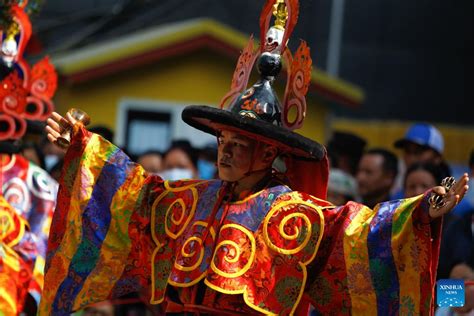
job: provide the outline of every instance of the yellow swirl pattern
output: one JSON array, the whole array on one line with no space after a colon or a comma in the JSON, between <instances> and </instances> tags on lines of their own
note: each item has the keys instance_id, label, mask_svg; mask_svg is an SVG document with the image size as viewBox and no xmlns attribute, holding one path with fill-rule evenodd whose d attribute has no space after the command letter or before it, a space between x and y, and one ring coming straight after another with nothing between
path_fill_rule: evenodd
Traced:
<instances>
[{"instance_id":1,"label":"yellow swirl pattern","mask_svg":"<svg viewBox=\"0 0 474 316\"><path fill-rule=\"evenodd\" d=\"M171 220L174 225L180 225L182 222L185 216L185 213L186 207L184 202L183 199L179 198L174 203L169 206L166 212L165 218L168 218L168 216L171 216ZM180 217L177 221L174 216L175 215L177 214L175 213L170 214L175 204L177 204L179 205L181 209L180 213Z\"/></svg>"},{"instance_id":2,"label":"yellow swirl pattern","mask_svg":"<svg viewBox=\"0 0 474 316\"><path fill-rule=\"evenodd\" d=\"M14 239L10 240L10 242L5 245L11 247L12 247L19 243L19 242L23 237L26 227L29 227L29 224L21 217L14 213L15 211L1 195L0 197L0 242L2 242L5 238L16 230L18 231ZM19 219L18 220L18 228L15 224L15 218Z\"/></svg>"},{"instance_id":3,"label":"yellow swirl pattern","mask_svg":"<svg viewBox=\"0 0 474 316\"><path fill-rule=\"evenodd\" d=\"M14 230L14 222L12 216L6 212L0 209L0 241L1 241Z\"/></svg>"},{"instance_id":4,"label":"yellow swirl pattern","mask_svg":"<svg viewBox=\"0 0 474 316\"><path fill-rule=\"evenodd\" d=\"M185 266L178 264L175 260L175 268L181 271L192 271L199 267L201 264L204 256L204 252L203 241L198 237L195 236L188 238L182 247L181 252L182 257L186 258L190 258L194 257L196 252L195 250L189 253L185 251L188 246L193 249L195 248L194 243L192 244L190 243L194 242L199 244L199 257L197 261L196 259L196 263L191 266Z\"/></svg>"},{"instance_id":5,"label":"yellow swirl pattern","mask_svg":"<svg viewBox=\"0 0 474 316\"><path fill-rule=\"evenodd\" d=\"M300 211L300 206L304 205L315 211L323 218L322 212L318 206L302 201L294 202L296 201L286 201L276 205L276 206L272 208L264 220L264 230L263 228L264 239L270 249L276 252L287 255L293 255L300 252L302 250L307 246L311 238L312 232L312 228L311 221L306 214ZM292 249L286 249L278 246L273 242L271 237L269 234L269 230L270 220L275 218L276 213L283 211L287 208L293 205L299 210L284 216L279 225L279 232L281 237L286 240L291 241L298 239L303 232L303 231L307 231L302 242L296 247ZM290 235L286 233L284 228L288 225L290 220L294 218L300 218L303 220L306 230L301 229L296 226L293 228L294 234Z\"/></svg>"},{"instance_id":6,"label":"yellow swirl pattern","mask_svg":"<svg viewBox=\"0 0 474 316\"><path fill-rule=\"evenodd\" d=\"M205 253L205 247L203 246L204 242L200 236L193 235L184 242L180 252L181 257L186 259L190 259L196 256L196 252L199 251L198 258L195 263L189 266L185 266L179 263L180 258L176 258L174 264L174 268L180 271L187 272L191 272L199 268L203 261ZM198 278L190 280L190 282L186 283L182 283L174 281L168 278L168 283L174 286L183 287L188 287L194 285L200 281L207 273L202 273ZM207 226L208 228L208 223L201 221L197 221L193 223L192 227L199 227L199 226L204 228L199 234L206 231ZM211 227L209 231L213 241L215 240L216 234L214 228ZM192 250L190 251L187 250L188 246ZM192 245L191 242L195 242Z\"/></svg>"},{"instance_id":7,"label":"yellow swirl pattern","mask_svg":"<svg viewBox=\"0 0 474 316\"><path fill-rule=\"evenodd\" d=\"M191 184L178 187L171 187L169 182L165 180L164 185L165 190L156 198L151 207L151 219L152 227L159 227L160 223L164 222L164 229L167 236L175 240L186 230L189 224L193 219L197 207L198 199L198 193L196 187L203 182L194 182ZM155 267L154 263L161 248L164 246L161 233L152 228L151 234L156 246L152 254L151 261L152 272L151 275L151 297L150 302L153 304L159 304L163 302L164 298L163 292L158 297L155 289L157 282L155 279ZM167 207L164 218L161 212L159 212L160 203L171 193L182 192L190 189L192 197L192 201L191 205L186 205L183 198L178 198ZM204 252L202 245L202 241L195 240L201 245L201 252L198 261L191 267L185 267L178 264L174 263L175 268L179 269L179 265L182 271L192 270L198 267L203 258ZM190 285L174 284L169 279L168 283L178 286L192 286ZM192 257L192 254L187 252L183 248L181 252ZM170 223L176 226L174 231L168 226ZM183 246L184 247L192 241L188 239ZM204 222L195 222L193 226L197 225ZM211 231L211 236L215 237L215 232ZM206 227L208 223L204 223L202 226ZM179 211L178 219L176 216Z\"/></svg>"},{"instance_id":8,"label":"yellow swirl pattern","mask_svg":"<svg viewBox=\"0 0 474 316\"><path fill-rule=\"evenodd\" d=\"M178 198L170 205L168 207L165 213L165 217L164 221L165 225L165 231L168 236L174 239L176 239L182 234L193 218L195 213L198 201L198 193L195 187L202 182L197 182L189 185L175 188L170 186L168 181L164 182L165 191L157 197L152 206L152 217L155 217L156 209L164 198L170 193L182 192L183 191L190 190L192 195L192 204L187 206L182 198ZM178 232L173 231L171 227L169 227L169 223L171 223L179 228ZM179 214L179 219L175 218L177 214ZM157 240L154 241L158 244ZM152 222L155 222L154 218ZM153 239L157 239L154 236Z\"/></svg>"},{"instance_id":9,"label":"yellow swirl pattern","mask_svg":"<svg viewBox=\"0 0 474 316\"><path fill-rule=\"evenodd\" d=\"M228 278L235 278L241 276L247 272L253 264L256 252L256 242L254 237L252 233L244 227L239 225L233 224L227 224L222 226L221 230L221 234L226 229L234 229L244 233L250 242L250 255L247 262L243 268L238 271L233 273L225 272L217 267L215 263L216 256L220 249L225 247L233 249L236 253L230 256L228 251L226 255L223 259L229 263L234 263L238 262L243 259L241 257L242 254L240 250L241 246L238 245L235 241L229 240L224 240L220 242L215 248L213 257L211 261L211 268L213 272L220 276Z\"/></svg>"}]
</instances>

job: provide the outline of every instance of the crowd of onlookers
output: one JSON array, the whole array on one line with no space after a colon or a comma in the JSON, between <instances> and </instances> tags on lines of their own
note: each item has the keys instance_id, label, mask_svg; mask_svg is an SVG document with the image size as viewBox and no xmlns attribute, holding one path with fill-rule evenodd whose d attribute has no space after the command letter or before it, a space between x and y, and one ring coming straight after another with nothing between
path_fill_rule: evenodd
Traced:
<instances>
[{"instance_id":1,"label":"crowd of onlookers","mask_svg":"<svg viewBox=\"0 0 474 316\"><path fill-rule=\"evenodd\" d=\"M403 138L384 148L368 148L366 141L362 138L351 133L336 131L326 145L330 162L330 173L327 199L335 205L342 205L351 200L359 201L372 208L381 202L395 199L412 197L422 194L434 186L439 185L442 179L451 175L450 167L443 157L444 143L441 133L432 125L419 123L411 126ZM471 190L463 201L449 214L445 217L438 272L438 278L453 278L474 279L474 190ZM212 144L200 149L194 148L188 140L174 140L165 152L151 149L137 155L131 155L133 159L143 166L147 172L157 174L167 180L188 179L211 179L216 177L217 144ZM25 138L22 149L22 154L35 163L48 171L54 179L58 179L61 171L64 152L47 142L32 138ZM114 134L106 127L93 127L89 129L112 142ZM470 176L474 178L474 149L468 161ZM103 304L99 307L105 311L114 308ZM441 315L449 315L441 309L437 313ZM400 153L400 160L395 153L395 150ZM120 314L120 307L114 314Z\"/></svg>"}]
</instances>

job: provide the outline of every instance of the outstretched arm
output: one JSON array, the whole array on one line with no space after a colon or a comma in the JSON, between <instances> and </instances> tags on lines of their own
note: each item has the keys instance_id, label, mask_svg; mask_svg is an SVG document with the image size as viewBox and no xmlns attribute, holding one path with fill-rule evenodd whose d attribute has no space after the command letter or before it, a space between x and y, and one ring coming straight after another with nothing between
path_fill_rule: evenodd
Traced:
<instances>
[{"instance_id":1,"label":"outstretched arm","mask_svg":"<svg viewBox=\"0 0 474 316\"><path fill-rule=\"evenodd\" d=\"M384 202L371 209L363 205L352 202L334 209L328 209L323 212L326 222L323 240L315 260L308 273L314 280L306 291L319 313L330 315L337 305L338 314L426 314L431 313L433 306L433 289L439 252L441 221L437 219L451 210L462 198L466 192L468 177L464 174L447 193L444 187L436 187L422 195L408 199ZM439 194L443 198L440 208L430 204L429 199L433 193Z\"/></svg>"},{"instance_id":2,"label":"outstretched arm","mask_svg":"<svg viewBox=\"0 0 474 316\"><path fill-rule=\"evenodd\" d=\"M64 166L61 175L57 206L53 217L48 244L44 289L40 309L40 315L69 313L86 305L147 286L146 271L147 258L150 254L152 245L147 234L150 218L148 199L150 192L162 192L161 179L153 179L152 183L141 166L133 162L120 149L98 135L91 133L69 116L66 119L54 112L47 125L48 139L55 144L64 127L73 126L71 142L67 149Z\"/></svg>"}]
</instances>

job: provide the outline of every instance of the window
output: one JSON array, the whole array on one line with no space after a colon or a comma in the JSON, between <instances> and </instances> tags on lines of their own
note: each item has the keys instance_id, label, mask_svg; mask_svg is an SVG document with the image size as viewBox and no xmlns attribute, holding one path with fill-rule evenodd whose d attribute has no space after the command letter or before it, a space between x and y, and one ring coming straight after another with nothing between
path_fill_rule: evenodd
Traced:
<instances>
[{"instance_id":1,"label":"window","mask_svg":"<svg viewBox=\"0 0 474 316\"><path fill-rule=\"evenodd\" d=\"M212 142L215 142L215 136L201 132L183 122L181 118L181 113L185 105L168 102L162 102L150 100L145 100L123 99L119 105L117 123L116 144L123 148L126 148L129 153L134 155L138 155L148 150L158 150L162 152L167 150L172 140L179 139L187 139L196 147L202 147Z\"/></svg>"}]
</instances>

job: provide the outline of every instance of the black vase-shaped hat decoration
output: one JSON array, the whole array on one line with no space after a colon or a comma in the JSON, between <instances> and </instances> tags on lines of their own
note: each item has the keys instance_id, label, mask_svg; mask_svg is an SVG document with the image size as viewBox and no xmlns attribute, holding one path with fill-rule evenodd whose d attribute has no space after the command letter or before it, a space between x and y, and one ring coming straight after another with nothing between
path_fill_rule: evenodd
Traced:
<instances>
[{"instance_id":1,"label":"black vase-shaped hat decoration","mask_svg":"<svg viewBox=\"0 0 474 316\"><path fill-rule=\"evenodd\" d=\"M325 149L321 144L292 131L302 126L306 112L306 105L305 96L307 92L311 76L311 59L308 46L302 41L294 56L286 47L288 39L296 23L298 15L298 0L268 0L263 9L260 20L261 40L259 51L254 52L252 37L240 57L232 81L231 89L224 97L219 108L204 106L188 106L183 110L182 117L185 122L198 129L215 135L222 130L232 130L237 131L247 136L276 146L283 152L295 157L316 160L324 159L326 153ZM286 64L288 80L283 103L280 102L272 86L273 82L282 69L282 63ZM261 79L248 89L247 86L251 71L255 63ZM294 120L289 117L290 109L296 114ZM274 25L269 27L273 15Z\"/></svg>"}]
</instances>

